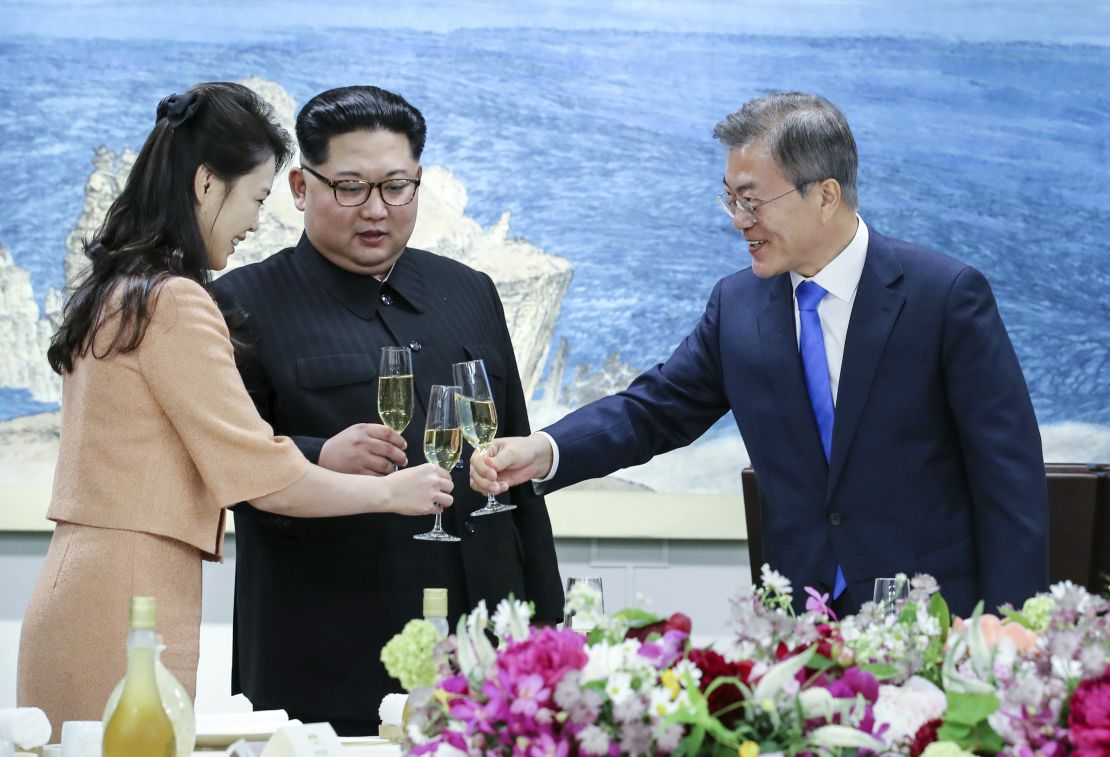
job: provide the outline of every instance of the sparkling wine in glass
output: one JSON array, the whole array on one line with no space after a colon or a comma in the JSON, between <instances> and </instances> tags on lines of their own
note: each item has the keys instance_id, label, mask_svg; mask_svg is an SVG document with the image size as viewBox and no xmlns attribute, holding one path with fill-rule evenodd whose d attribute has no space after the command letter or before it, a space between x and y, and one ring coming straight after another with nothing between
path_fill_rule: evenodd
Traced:
<instances>
[{"instance_id":1,"label":"sparkling wine in glass","mask_svg":"<svg viewBox=\"0 0 1110 757\"><path fill-rule=\"evenodd\" d=\"M450 472L458 461L461 453L462 441L462 432L460 428L456 396L459 390L458 386L432 385L424 435L424 452L426 460ZM459 538L444 531L442 527L442 511L438 511L435 516L434 527L430 531L413 536L416 540L447 542L458 542Z\"/></svg>"},{"instance_id":2,"label":"sparkling wine in glass","mask_svg":"<svg viewBox=\"0 0 1110 757\"><path fill-rule=\"evenodd\" d=\"M459 396L459 415L461 427L466 440L476 451L483 452L491 444L497 434L497 413L483 360L480 359L453 364L452 368L454 380L461 390ZM480 516L513 510L517 506L499 503L492 494L488 494L486 505L471 514Z\"/></svg>"},{"instance_id":3,"label":"sparkling wine in glass","mask_svg":"<svg viewBox=\"0 0 1110 757\"><path fill-rule=\"evenodd\" d=\"M403 433L412 419L414 402L413 393L413 375L411 351L408 347L384 346L381 350L377 401L379 417L382 423L399 434Z\"/></svg>"}]
</instances>

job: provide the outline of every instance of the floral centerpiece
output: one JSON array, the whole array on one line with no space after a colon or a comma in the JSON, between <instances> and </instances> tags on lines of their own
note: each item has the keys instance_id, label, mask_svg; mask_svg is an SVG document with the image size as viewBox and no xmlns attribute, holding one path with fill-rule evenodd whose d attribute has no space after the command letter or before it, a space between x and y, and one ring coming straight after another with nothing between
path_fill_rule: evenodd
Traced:
<instances>
[{"instance_id":1,"label":"floral centerpiece","mask_svg":"<svg viewBox=\"0 0 1110 757\"><path fill-rule=\"evenodd\" d=\"M1110 755L1110 603L1066 582L1028 601L1020 611L1005 606L1001 618L976 612L967 621L953 620L934 580L925 575L908 579L909 597L892 608L867 603L856 616L838 619L828 606L828 597L808 588L805 613L791 611L792 586L780 575L764 565L761 588L749 588L732 602L736 636L717 649L690 643L691 620L679 612L664 619L637 608L601 614L599 596L587 585L576 586L568 593L567 607L593 628L590 632L531 626L528 604L503 600L490 617L484 603L459 621L456 634L431 646L411 633L387 667L429 686L415 689L402 744L408 754L599 755L796 755L873 754L936 757L971 754L1060 755Z\"/></svg>"}]
</instances>

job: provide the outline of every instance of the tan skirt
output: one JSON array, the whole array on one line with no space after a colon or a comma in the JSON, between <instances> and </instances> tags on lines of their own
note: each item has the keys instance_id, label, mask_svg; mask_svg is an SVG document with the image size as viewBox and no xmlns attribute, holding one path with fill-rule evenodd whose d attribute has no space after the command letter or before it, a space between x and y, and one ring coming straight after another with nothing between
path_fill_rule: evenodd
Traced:
<instances>
[{"instance_id":1,"label":"tan skirt","mask_svg":"<svg viewBox=\"0 0 1110 757\"><path fill-rule=\"evenodd\" d=\"M101 720L109 694L126 673L126 641L129 630L129 605L132 595L155 596L157 604L157 628L167 644L161 661L195 698L201 608L202 556L196 548L170 538L143 533L58 523L22 624L18 665L17 706L43 708L53 727L52 743L58 740L62 723L68 720Z\"/></svg>"}]
</instances>

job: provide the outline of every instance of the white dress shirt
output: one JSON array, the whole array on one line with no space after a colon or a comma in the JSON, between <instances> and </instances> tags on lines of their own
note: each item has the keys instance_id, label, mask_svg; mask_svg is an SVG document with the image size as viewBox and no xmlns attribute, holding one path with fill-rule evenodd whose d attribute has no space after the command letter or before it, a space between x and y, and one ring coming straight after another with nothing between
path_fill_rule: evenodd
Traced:
<instances>
[{"instance_id":1,"label":"white dress shirt","mask_svg":"<svg viewBox=\"0 0 1110 757\"><path fill-rule=\"evenodd\" d=\"M857 216L857 231L847 247L814 276L808 279L793 271L789 273L794 292L800 283L807 280L813 281L828 292L818 305L817 312L820 319L834 406L837 398L846 337L853 305L865 262L869 236L865 223ZM794 301L794 313L797 337L800 343L800 321L796 295Z\"/></svg>"},{"instance_id":2,"label":"white dress shirt","mask_svg":"<svg viewBox=\"0 0 1110 757\"><path fill-rule=\"evenodd\" d=\"M793 292L802 281L811 280L829 292L819 304L817 310L821 323L834 407L838 394L838 389L847 332L855 299L865 262L869 238L869 232L861 217L857 213L857 230L850 243L819 272L809 279L791 270L790 274ZM550 443L553 457L550 472L543 478L533 479L533 483L543 483L554 477L558 469L559 453L558 445L550 434L539 431ZM796 297L794 297L794 311L796 336L800 341L800 322Z\"/></svg>"}]
</instances>

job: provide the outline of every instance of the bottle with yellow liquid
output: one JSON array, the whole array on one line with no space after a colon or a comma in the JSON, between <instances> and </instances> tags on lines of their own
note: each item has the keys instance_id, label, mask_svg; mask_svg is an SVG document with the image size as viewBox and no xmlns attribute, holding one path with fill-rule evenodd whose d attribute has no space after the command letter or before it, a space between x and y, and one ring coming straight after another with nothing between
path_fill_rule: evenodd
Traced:
<instances>
[{"instance_id":1,"label":"bottle with yellow liquid","mask_svg":"<svg viewBox=\"0 0 1110 757\"><path fill-rule=\"evenodd\" d=\"M155 631L155 601L153 597L132 597L130 611L130 631L127 642L128 665L119 702L104 723L102 757L176 757L176 740L172 723L164 708L158 687L156 673L157 641Z\"/></svg>"},{"instance_id":2,"label":"bottle with yellow liquid","mask_svg":"<svg viewBox=\"0 0 1110 757\"><path fill-rule=\"evenodd\" d=\"M434 626L440 639L446 638L449 634L449 627L447 617L448 612L447 589L443 588L424 588L423 593L423 618Z\"/></svg>"},{"instance_id":3,"label":"bottle with yellow liquid","mask_svg":"<svg viewBox=\"0 0 1110 757\"><path fill-rule=\"evenodd\" d=\"M176 736L176 757L191 757L194 751L196 736L195 714L192 701L186 689L162 663L161 657L166 647L161 634L156 634L155 674L160 697L164 708L171 721ZM107 723L119 702L124 688L125 678L117 685L110 696L104 711L102 721Z\"/></svg>"}]
</instances>

